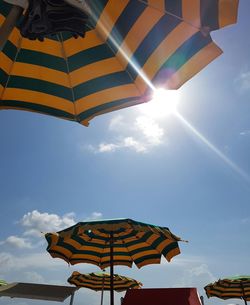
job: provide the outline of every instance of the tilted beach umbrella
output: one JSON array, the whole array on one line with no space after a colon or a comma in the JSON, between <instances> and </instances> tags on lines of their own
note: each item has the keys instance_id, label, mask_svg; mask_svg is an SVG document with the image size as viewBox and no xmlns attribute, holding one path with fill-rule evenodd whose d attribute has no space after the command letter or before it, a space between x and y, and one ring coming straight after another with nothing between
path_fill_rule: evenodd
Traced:
<instances>
[{"instance_id":1,"label":"tilted beach umbrella","mask_svg":"<svg viewBox=\"0 0 250 305\"><path fill-rule=\"evenodd\" d=\"M85 222L80 222L71 227L56 233L46 233L45 237L48 243L47 250L52 257L64 259L68 263L72 265L79 263L88 263L96 265L103 269L110 266L111 285L110 294L110 299L111 305L114 305L113 277L114 273L113 268L114 265L123 265L131 267L133 263L139 268L151 264L157 264L161 262L161 256L165 257L169 261L180 252L178 243L181 239L173 234L167 227L161 227L128 219L114 219L112 220L105 220Z\"/></svg>"},{"instance_id":2,"label":"tilted beach umbrella","mask_svg":"<svg viewBox=\"0 0 250 305\"><path fill-rule=\"evenodd\" d=\"M74 271L68 279L69 283L74 285L79 288L83 287L91 289L97 291L102 291L101 298L101 305L102 305L103 301L103 292L111 289L111 277L109 273L103 272L96 272L84 274ZM113 274L113 289L118 292L125 291L129 289L138 289L142 287L142 283L134 279L124 276L117 274Z\"/></svg>"},{"instance_id":3,"label":"tilted beach umbrella","mask_svg":"<svg viewBox=\"0 0 250 305\"><path fill-rule=\"evenodd\" d=\"M208 297L217 297L223 299L227 299L236 298L243 299L246 305L247 305L247 301L250 301L250 275L241 275L239 276L230 277L222 279L221 279L204 287L205 290Z\"/></svg>"},{"instance_id":4,"label":"tilted beach umbrella","mask_svg":"<svg viewBox=\"0 0 250 305\"><path fill-rule=\"evenodd\" d=\"M237 21L238 0L175 0L67 0L67 2L76 2L88 16L82 31L86 32L84 37L73 38L70 33L70 19L65 16L64 26L69 28L68 32L62 31L45 37L44 41L30 40L22 36L17 27L14 28L0 54L0 109L19 109L42 113L78 122L86 126L93 117L108 112L152 100L152 95L156 88L177 89L223 52L211 39L210 32L231 24ZM4 23L12 7L3 0L0 0L0 25ZM63 1L47 0L48 3L54 2L63 3ZM25 0L5 0L12 2L22 2ZM29 0L33 3L42 0Z\"/></svg>"}]
</instances>

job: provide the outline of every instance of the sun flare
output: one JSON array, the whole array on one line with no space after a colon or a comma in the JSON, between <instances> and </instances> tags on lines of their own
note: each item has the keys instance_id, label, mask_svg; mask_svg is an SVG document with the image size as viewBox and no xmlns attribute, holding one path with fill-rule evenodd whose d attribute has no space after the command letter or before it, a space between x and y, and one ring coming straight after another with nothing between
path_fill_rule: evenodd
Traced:
<instances>
[{"instance_id":1,"label":"sun flare","mask_svg":"<svg viewBox=\"0 0 250 305\"><path fill-rule=\"evenodd\" d=\"M179 90L172 90L158 89L154 91L153 99L148 102L144 104L142 104L140 110L145 114L152 117L157 118L164 117L168 115L176 113L178 104L180 99L180 95Z\"/></svg>"}]
</instances>

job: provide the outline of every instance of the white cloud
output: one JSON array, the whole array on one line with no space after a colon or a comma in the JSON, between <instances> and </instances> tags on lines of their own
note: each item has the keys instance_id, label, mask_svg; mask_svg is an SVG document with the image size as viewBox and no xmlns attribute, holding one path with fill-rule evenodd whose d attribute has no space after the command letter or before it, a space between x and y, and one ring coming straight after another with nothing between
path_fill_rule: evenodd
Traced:
<instances>
[{"instance_id":1,"label":"white cloud","mask_svg":"<svg viewBox=\"0 0 250 305\"><path fill-rule=\"evenodd\" d=\"M95 148L92 144L87 147L90 151L94 151L96 153L109 153L124 149L128 149L134 151L138 153L143 153L147 152L154 147L161 145L164 141L164 130L154 119L147 116L141 116L137 117L133 123L126 121L126 123L120 114L112 119L109 125L109 129L116 133L113 141L102 142Z\"/></svg>"},{"instance_id":2,"label":"white cloud","mask_svg":"<svg viewBox=\"0 0 250 305\"><path fill-rule=\"evenodd\" d=\"M216 278L209 269L209 268L206 264L202 263L199 265L197 265L191 268L187 268L184 272L182 278L180 278L180 282L179 285L185 287L196 287L203 286L216 280Z\"/></svg>"},{"instance_id":3,"label":"white cloud","mask_svg":"<svg viewBox=\"0 0 250 305\"><path fill-rule=\"evenodd\" d=\"M0 253L0 269L2 273L6 273L15 270L23 270L27 269L36 268L43 270L45 269L50 270L53 268L58 268L58 266L68 265L63 260L59 259L51 259L51 258L48 253L44 250L44 252L40 253L27 253L24 255L19 255L17 256L7 252L4 252Z\"/></svg>"},{"instance_id":4,"label":"white cloud","mask_svg":"<svg viewBox=\"0 0 250 305\"><path fill-rule=\"evenodd\" d=\"M72 213L66 214L61 217L55 214L43 213L38 212L40 211L34 210L32 212L28 212L28 213L24 215L20 221L20 224L25 228L25 232L24 235L27 236L27 235L39 237L41 236L41 232L53 232L58 231L67 227L74 225L76 222L74 219L74 214Z\"/></svg>"},{"instance_id":5,"label":"white cloud","mask_svg":"<svg viewBox=\"0 0 250 305\"><path fill-rule=\"evenodd\" d=\"M164 136L164 130L151 118L149 118L145 116L140 116L142 117L137 117L135 124L136 127L142 132L145 137L147 142L152 145L157 145L161 144L163 136Z\"/></svg>"},{"instance_id":6,"label":"white cloud","mask_svg":"<svg viewBox=\"0 0 250 305\"><path fill-rule=\"evenodd\" d=\"M119 145L111 143L100 143L98 147L97 152L112 152L119 148Z\"/></svg>"},{"instance_id":7,"label":"white cloud","mask_svg":"<svg viewBox=\"0 0 250 305\"><path fill-rule=\"evenodd\" d=\"M240 91L243 92L250 90L250 71L246 71L248 72L242 72L238 78L236 79L236 83Z\"/></svg>"},{"instance_id":8,"label":"white cloud","mask_svg":"<svg viewBox=\"0 0 250 305\"><path fill-rule=\"evenodd\" d=\"M16 236L10 236L3 242L0 243L2 244L6 244L16 248L23 249L28 248L28 249L32 248L32 245L30 241L26 238L24 238Z\"/></svg>"},{"instance_id":9,"label":"white cloud","mask_svg":"<svg viewBox=\"0 0 250 305\"><path fill-rule=\"evenodd\" d=\"M241 134L239 135L243 136L250 135L250 130L245 130L239 133Z\"/></svg>"},{"instance_id":10,"label":"white cloud","mask_svg":"<svg viewBox=\"0 0 250 305\"><path fill-rule=\"evenodd\" d=\"M98 212L93 212L89 217L85 218L85 221L89 221L94 220L102 219L103 217L102 213Z\"/></svg>"},{"instance_id":11,"label":"white cloud","mask_svg":"<svg viewBox=\"0 0 250 305\"><path fill-rule=\"evenodd\" d=\"M38 273L34 271L26 271L25 273L24 271L24 276L26 281L28 282L41 283L45 283L45 281L43 277L44 276L42 276Z\"/></svg>"}]
</instances>

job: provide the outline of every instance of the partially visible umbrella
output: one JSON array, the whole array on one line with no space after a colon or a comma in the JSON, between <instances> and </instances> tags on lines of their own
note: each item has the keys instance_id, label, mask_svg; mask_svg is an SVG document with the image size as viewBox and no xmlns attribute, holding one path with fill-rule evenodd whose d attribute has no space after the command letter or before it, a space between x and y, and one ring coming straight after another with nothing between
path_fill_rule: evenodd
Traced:
<instances>
[{"instance_id":1,"label":"partially visible umbrella","mask_svg":"<svg viewBox=\"0 0 250 305\"><path fill-rule=\"evenodd\" d=\"M76 271L72 273L72 274L68 279L69 283L74 285L79 288L82 287L89 288L96 291L102 291L101 300L101 305L102 305L103 301L103 291L106 291L111 289L111 277L109 273L101 272L90 273L86 274L82 274ZM124 291L128 289L137 289L141 288L142 284L142 283L134 279L124 276L116 274L114 274L113 277L113 289L118 292Z\"/></svg>"},{"instance_id":2,"label":"partially visible umbrella","mask_svg":"<svg viewBox=\"0 0 250 305\"><path fill-rule=\"evenodd\" d=\"M205 290L208 297L215 297L213 296L223 299L227 299L236 298L243 299L246 305L247 305L247 301L250 301L250 275L242 275L238 276L230 277L222 279L221 279L204 287Z\"/></svg>"},{"instance_id":3,"label":"partially visible umbrella","mask_svg":"<svg viewBox=\"0 0 250 305\"><path fill-rule=\"evenodd\" d=\"M9 284L5 281L0 279L0 286L3 286Z\"/></svg>"},{"instance_id":4,"label":"partially visible umbrella","mask_svg":"<svg viewBox=\"0 0 250 305\"><path fill-rule=\"evenodd\" d=\"M31 111L50 115L78 122L85 125L95 116L115 110L135 105L151 100L155 88L176 89L186 82L221 54L222 50L213 42L210 33L223 27L235 23L237 19L238 0L188 0L184 1L164 0L123 0L85 0L77 2L80 7L87 6L89 12L85 37L73 38L71 34L63 31L52 36L48 35L43 42L30 40L21 36L17 26L11 32L7 42L0 53L0 109L17 109ZM0 26L4 24L11 9L10 5L4 1L0 0ZM18 18L22 13L22 9L16 5L15 10L11 15ZM70 17L64 24L69 26Z\"/></svg>"},{"instance_id":5,"label":"partially visible umbrella","mask_svg":"<svg viewBox=\"0 0 250 305\"><path fill-rule=\"evenodd\" d=\"M112 220L107 220L84 222L80 222L71 227L56 233L47 233L45 236L47 240L48 244L47 250L52 257L57 257L63 259L68 263L72 265L79 263L89 263L97 265L102 269L110 266L111 284L110 295L111 305L114 305L113 288L113 265L125 265L131 267L133 263L139 268L146 265L160 263L162 255L169 261L180 252L178 241L182 240L173 234L167 227L161 227L128 219L114 219Z\"/></svg>"}]
</instances>

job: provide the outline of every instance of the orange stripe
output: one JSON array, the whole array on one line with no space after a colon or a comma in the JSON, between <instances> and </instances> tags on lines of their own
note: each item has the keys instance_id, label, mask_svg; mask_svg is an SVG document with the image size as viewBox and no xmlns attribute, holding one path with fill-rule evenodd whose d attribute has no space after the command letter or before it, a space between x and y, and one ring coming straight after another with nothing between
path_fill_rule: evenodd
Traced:
<instances>
[{"instance_id":1,"label":"orange stripe","mask_svg":"<svg viewBox=\"0 0 250 305\"><path fill-rule=\"evenodd\" d=\"M119 86L101 91L98 92L87 96L76 101L75 105L77 110L77 115L81 114L83 112L96 106L97 106L111 102L117 100L131 97L135 96L139 96L140 94L134 84L129 84L127 85Z\"/></svg>"},{"instance_id":2,"label":"orange stripe","mask_svg":"<svg viewBox=\"0 0 250 305\"><path fill-rule=\"evenodd\" d=\"M84 38L82 38L78 37L77 39L73 38L69 39L66 41L64 43L65 50L66 54L68 57L78 53L87 49L95 47L99 45L103 44L103 42L98 35L97 31L96 30L92 30L87 32Z\"/></svg>"},{"instance_id":3,"label":"orange stripe","mask_svg":"<svg viewBox=\"0 0 250 305\"><path fill-rule=\"evenodd\" d=\"M239 0L220 0L219 3L219 27L221 28L231 24L233 24L237 22L237 16Z\"/></svg>"},{"instance_id":4,"label":"orange stripe","mask_svg":"<svg viewBox=\"0 0 250 305\"><path fill-rule=\"evenodd\" d=\"M167 59L175 52L177 48L178 48L196 32L199 30L182 22L164 39L156 50L152 54L148 59L143 68L144 73L146 74L149 80L152 80L153 78ZM136 86L140 89L143 93L147 87L147 85L140 75L138 75L135 81Z\"/></svg>"},{"instance_id":5,"label":"orange stripe","mask_svg":"<svg viewBox=\"0 0 250 305\"><path fill-rule=\"evenodd\" d=\"M159 11L148 7L141 15L130 30L120 47L119 50L116 55L117 56L124 67L128 64L129 58L130 58L149 32L160 19L164 14L159 12ZM124 52L126 55L126 59L123 54Z\"/></svg>"},{"instance_id":6,"label":"orange stripe","mask_svg":"<svg viewBox=\"0 0 250 305\"><path fill-rule=\"evenodd\" d=\"M44 39L44 41L42 42L35 40L37 41L28 40L30 39L23 38L21 47L24 49L27 49L33 51L40 52L54 56L60 57L64 57L62 55L62 46L60 42L48 39Z\"/></svg>"},{"instance_id":7,"label":"orange stripe","mask_svg":"<svg viewBox=\"0 0 250 305\"><path fill-rule=\"evenodd\" d=\"M105 7L105 8L100 17L96 25L96 28L98 32L102 37L102 38L105 42L106 40L109 36L111 31L112 30L114 25L128 3L130 1L128 0L119 1L115 0L110 0Z\"/></svg>"},{"instance_id":8,"label":"orange stripe","mask_svg":"<svg viewBox=\"0 0 250 305\"><path fill-rule=\"evenodd\" d=\"M96 62L83 67L76 70L70 73L72 84L73 87L80 84L95 78L106 75L116 72L122 71L124 69L115 57L107 59L100 61L102 62Z\"/></svg>"},{"instance_id":9,"label":"orange stripe","mask_svg":"<svg viewBox=\"0 0 250 305\"><path fill-rule=\"evenodd\" d=\"M69 77L66 73L52 69L41 66L34 65L30 64L27 64L19 62L15 62L13 66L13 68L11 72L11 75L15 75L24 77L28 77L43 80L70 88Z\"/></svg>"},{"instance_id":10,"label":"orange stripe","mask_svg":"<svg viewBox=\"0 0 250 305\"><path fill-rule=\"evenodd\" d=\"M200 0L191 0L193 1L187 0L182 0L182 12L183 20L189 23L198 28L200 28L201 24L200 13Z\"/></svg>"},{"instance_id":11,"label":"orange stripe","mask_svg":"<svg viewBox=\"0 0 250 305\"><path fill-rule=\"evenodd\" d=\"M0 52L0 58L1 68L5 73L9 74L11 68L13 63L13 61L7 56L2 52Z\"/></svg>"},{"instance_id":12,"label":"orange stripe","mask_svg":"<svg viewBox=\"0 0 250 305\"><path fill-rule=\"evenodd\" d=\"M6 88L3 95L2 99L5 100L17 100L25 102L34 104L41 105L64 111L74 115L74 110L73 103L69 102L68 100L47 94L29 90L21 89L10 88Z\"/></svg>"},{"instance_id":13,"label":"orange stripe","mask_svg":"<svg viewBox=\"0 0 250 305\"><path fill-rule=\"evenodd\" d=\"M222 54L222 50L215 44L212 41L210 44L205 47L197 53L182 66L175 74L173 74L171 78L167 80L166 86L170 89L176 89L178 88L188 80L193 77L193 76L199 72L207 65L217 57Z\"/></svg>"},{"instance_id":14,"label":"orange stripe","mask_svg":"<svg viewBox=\"0 0 250 305\"><path fill-rule=\"evenodd\" d=\"M161 12L165 12L165 1L163 0L148 0L147 3L148 1L148 5L161 11Z\"/></svg>"}]
</instances>

